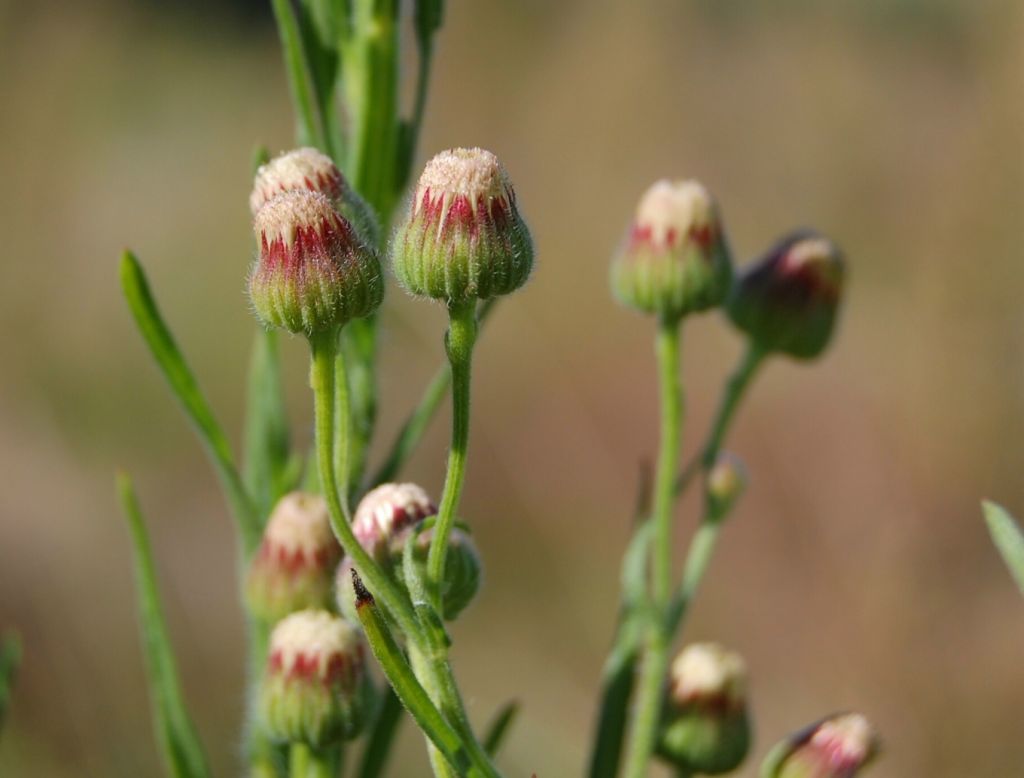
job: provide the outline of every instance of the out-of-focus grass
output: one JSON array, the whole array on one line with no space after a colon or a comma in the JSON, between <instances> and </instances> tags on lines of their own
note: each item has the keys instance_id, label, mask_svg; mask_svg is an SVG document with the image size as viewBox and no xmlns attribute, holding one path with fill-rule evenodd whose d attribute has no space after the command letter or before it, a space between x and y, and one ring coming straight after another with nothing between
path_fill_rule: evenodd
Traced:
<instances>
[{"instance_id":1,"label":"out-of-focus grass","mask_svg":"<svg viewBox=\"0 0 1024 778\"><path fill-rule=\"evenodd\" d=\"M889 747L876 776L1006 776L1024 761L1019 731L1024 625L1020 605L977 516L977 496L992 495L1014 510L1024 504L1021 218L1024 213L1021 14L1012 2L810 3L452 2L442 37L423 153L458 144L484 144L504 157L534 231L541 261L529 288L503 305L481 342L466 512L488 565L486 591L456 628L456 661L475 717L482 721L510 695L525 704L504 757L512 774L576 775L591 726L594 688L615 615L616 578L638 462L653 448L655 399L649 323L612 305L606 290L606 261L641 190L657 176L698 176L719 194L736 254L750 258L790 226L812 223L836 237L851 257L852 285L837 349L815 368L771 364L742 417L732 443L754 476L686 635L720 639L745 652L752 666L759 755L782 733L836 707L858 707L877 720ZM147 501L185 686L218 774L230 774L238 744L242 644L228 516L196 444L152 368L117 296L116 257L126 243L140 253L171 323L227 428L236 432L251 322L242 285L250 250L246 203L251 145L289 146L291 120L273 31L192 5L188 11L110 2L9 5L0 10L0 219L4 238L0 290L0 470L0 624L22 630L26 659L0 757L2 776L136 776L156 773L133 611L128 543L116 516L109 476L115 463L130 466ZM442 315L391 290L384 319L383 424L392 430L441 356ZM716 315L688 325L685 352L690 403L689 446L703 428L738 342ZM408 473L439 492L445 443L442 419ZM288 348L289 392L301 438L310 423L302 347ZM409 728L393 775L421 775L421 742Z\"/></svg>"}]
</instances>

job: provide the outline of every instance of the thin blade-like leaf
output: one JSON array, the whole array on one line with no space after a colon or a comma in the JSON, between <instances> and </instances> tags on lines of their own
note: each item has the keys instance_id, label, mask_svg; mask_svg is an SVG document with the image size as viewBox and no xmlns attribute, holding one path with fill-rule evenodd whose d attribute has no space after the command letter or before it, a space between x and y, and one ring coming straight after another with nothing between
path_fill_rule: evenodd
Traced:
<instances>
[{"instance_id":1,"label":"thin blade-like leaf","mask_svg":"<svg viewBox=\"0 0 1024 778\"><path fill-rule=\"evenodd\" d=\"M157 308L144 273L136 257L129 251L125 251L121 259L120 276L124 295L141 334L164 375L172 391L180 402L194 426L210 457L226 495L247 552L251 552L259 542L262 523L254 505L239 476L229 444L226 438Z\"/></svg>"},{"instance_id":2,"label":"thin blade-like leaf","mask_svg":"<svg viewBox=\"0 0 1024 778\"><path fill-rule=\"evenodd\" d=\"M505 704L495 715L488 729L483 744L486 753L492 757L496 755L519 711L520 707L518 701L513 700Z\"/></svg>"},{"instance_id":3,"label":"thin blade-like leaf","mask_svg":"<svg viewBox=\"0 0 1024 778\"><path fill-rule=\"evenodd\" d=\"M1006 510L994 503L985 501L983 507L985 518L993 541L1003 558L1020 590L1024 595L1024 536L1019 526Z\"/></svg>"},{"instance_id":4,"label":"thin blade-like leaf","mask_svg":"<svg viewBox=\"0 0 1024 778\"><path fill-rule=\"evenodd\" d=\"M326 140L319 111L316 82L304 44L301 28L290 0L272 0L272 7L277 25L284 56L285 66L296 114L298 140L301 145L314 146L326 151Z\"/></svg>"},{"instance_id":5,"label":"thin blade-like leaf","mask_svg":"<svg viewBox=\"0 0 1024 778\"><path fill-rule=\"evenodd\" d=\"M385 768L398 727L402 719L403 707L392 689L388 687L384 692L365 747L357 774L358 778L380 778Z\"/></svg>"},{"instance_id":6,"label":"thin blade-like leaf","mask_svg":"<svg viewBox=\"0 0 1024 778\"><path fill-rule=\"evenodd\" d=\"M244 479L248 491L256 504L259 516L268 516L273 505L289 488L289 430L281 377L277 333L260 329L255 336L250 360L244 445L245 454Z\"/></svg>"},{"instance_id":7,"label":"thin blade-like leaf","mask_svg":"<svg viewBox=\"0 0 1024 778\"><path fill-rule=\"evenodd\" d=\"M15 676L21 661L21 645L17 636L13 634L7 634L0 641L0 732L2 730L8 708L10 704Z\"/></svg>"},{"instance_id":8,"label":"thin blade-like leaf","mask_svg":"<svg viewBox=\"0 0 1024 778\"><path fill-rule=\"evenodd\" d=\"M160 744L168 774L176 778L207 778L209 772L206 759L191 719L185 706L178 677L176 664L169 638L159 594L149 538L131 481L126 475L119 474L117 478L117 491L131 534L136 571L139 609L143 645L157 740Z\"/></svg>"}]
</instances>

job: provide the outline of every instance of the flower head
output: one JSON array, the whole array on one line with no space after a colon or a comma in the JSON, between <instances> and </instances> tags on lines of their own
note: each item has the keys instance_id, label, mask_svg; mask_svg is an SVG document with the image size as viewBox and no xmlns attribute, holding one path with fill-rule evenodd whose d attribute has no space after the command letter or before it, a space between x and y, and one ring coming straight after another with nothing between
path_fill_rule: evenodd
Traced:
<instances>
[{"instance_id":1,"label":"flower head","mask_svg":"<svg viewBox=\"0 0 1024 778\"><path fill-rule=\"evenodd\" d=\"M642 311L673 319L722 304L728 291L732 271L730 255L723 233L716 204L710 193L699 182L659 180L647 190L638 205L634 221L612 264L611 280L614 293L621 302Z\"/></svg>"},{"instance_id":2,"label":"flower head","mask_svg":"<svg viewBox=\"0 0 1024 778\"><path fill-rule=\"evenodd\" d=\"M525 283L532 268L534 251L530 234L517 209L515 193L505 169L492 153L478 148L469 149L457 148L440 153L428 162L418 182L405 219L397 229L392 244L392 263L397 279L410 293L455 303L507 294Z\"/></svg>"},{"instance_id":3,"label":"flower head","mask_svg":"<svg viewBox=\"0 0 1024 778\"><path fill-rule=\"evenodd\" d=\"M831 716L808 727L777 746L768 756L763 773L768 778L853 778L876 757L881 747L877 733L865 717L857 713L844 713Z\"/></svg>"},{"instance_id":4,"label":"flower head","mask_svg":"<svg viewBox=\"0 0 1024 778\"><path fill-rule=\"evenodd\" d=\"M363 548L381 562L387 556L389 544L394 536L405 528L436 514L437 508L424 489L413 483L385 483L367 493L360 502L353 517L353 531Z\"/></svg>"}]
</instances>

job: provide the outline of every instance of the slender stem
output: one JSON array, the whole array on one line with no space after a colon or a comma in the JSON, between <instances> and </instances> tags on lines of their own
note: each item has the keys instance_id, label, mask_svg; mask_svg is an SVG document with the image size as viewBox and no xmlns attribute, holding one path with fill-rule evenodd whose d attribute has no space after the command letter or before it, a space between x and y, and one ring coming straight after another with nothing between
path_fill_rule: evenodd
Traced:
<instances>
[{"instance_id":1,"label":"slender stem","mask_svg":"<svg viewBox=\"0 0 1024 778\"><path fill-rule=\"evenodd\" d=\"M384 692L356 774L359 778L379 778L385 768L398 727L402 720L402 705L392 688L387 687Z\"/></svg>"},{"instance_id":2,"label":"slender stem","mask_svg":"<svg viewBox=\"0 0 1024 778\"><path fill-rule=\"evenodd\" d=\"M656 342L656 352L660 382L661 414L661 440L655 481L653 519L652 617L647 626L647 636L637 701L637 711L632 726L626 760L626 775L635 778L645 775L654 746L660 717L662 684L667 665L670 640L666 620L672 589L672 511L674 500L674 485L678 464L683 408L683 398L679 375L679 358L680 328L678 319L662 319L659 324Z\"/></svg>"},{"instance_id":3,"label":"slender stem","mask_svg":"<svg viewBox=\"0 0 1024 778\"><path fill-rule=\"evenodd\" d=\"M339 769L337 754L332 752L315 749L308 744L298 741L294 741L290 744L289 755L289 778L336 778Z\"/></svg>"},{"instance_id":4,"label":"slender stem","mask_svg":"<svg viewBox=\"0 0 1024 778\"><path fill-rule=\"evenodd\" d=\"M337 349L337 332L332 331L309 338L312 354L310 380L315 402L315 434L319 475L323 492L328 506L332 527L346 553L352 558L356 569L397 622L399 626L410 640L420 641L420 627L410 604L405 596L358 542L345 515L340 499L334 471L333 455L334 433L335 353Z\"/></svg>"},{"instance_id":5,"label":"slender stem","mask_svg":"<svg viewBox=\"0 0 1024 778\"><path fill-rule=\"evenodd\" d=\"M452 415L452 437L444 488L427 563L427 586L436 611L442 613L441 601L448 543L460 499L465 473L469 428L471 356L477 332L475 301L449 305L450 326L446 339L446 349L451 369L453 406Z\"/></svg>"},{"instance_id":6,"label":"slender stem","mask_svg":"<svg viewBox=\"0 0 1024 778\"><path fill-rule=\"evenodd\" d=\"M334 346L334 391L335 401L334 448L333 467L335 476L339 482L340 503L345 519L351 521L350 506L350 461L352 446L352 415L350 401L349 385L344 348Z\"/></svg>"},{"instance_id":7,"label":"slender stem","mask_svg":"<svg viewBox=\"0 0 1024 778\"><path fill-rule=\"evenodd\" d=\"M667 605L672 586L672 511L674 499L674 480L678 465L683 407L683 398L679 375L679 357L680 329L678 320L660 321L656 343L656 351L660 381L661 421L661 441L656 474L653 511L654 526L652 599L656 609L663 610Z\"/></svg>"},{"instance_id":8,"label":"slender stem","mask_svg":"<svg viewBox=\"0 0 1024 778\"><path fill-rule=\"evenodd\" d=\"M734 414L750 383L767 354L751 342L737 367L729 379L709 437L702 451L701 463L705 469L710 468L714 463L720 451L726 433L733 419Z\"/></svg>"}]
</instances>

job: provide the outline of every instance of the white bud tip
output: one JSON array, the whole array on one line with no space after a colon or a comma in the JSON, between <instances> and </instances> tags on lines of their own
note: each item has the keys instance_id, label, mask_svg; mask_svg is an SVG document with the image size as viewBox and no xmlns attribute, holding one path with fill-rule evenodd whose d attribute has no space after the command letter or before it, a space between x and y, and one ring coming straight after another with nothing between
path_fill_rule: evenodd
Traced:
<instances>
[{"instance_id":1,"label":"white bud tip","mask_svg":"<svg viewBox=\"0 0 1024 778\"><path fill-rule=\"evenodd\" d=\"M673 245L689 236L695 230L699 231L711 225L714 218L714 201L707 189L696 180L674 181L663 179L653 184L643 195L636 211L636 228L649 232L649 238L654 244Z\"/></svg>"},{"instance_id":2,"label":"white bud tip","mask_svg":"<svg viewBox=\"0 0 1024 778\"><path fill-rule=\"evenodd\" d=\"M306 147L284 153L260 167L255 175L253 188L250 198L250 207L254 216L265 203L284 191L303 189L321 192L330 197L340 196L343 182L340 172L331 159L317 149Z\"/></svg>"},{"instance_id":3,"label":"white bud tip","mask_svg":"<svg viewBox=\"0 0 1024 778\"><path fill-rule=\"evenodd\" d=\"M745 695L747 672L745 662L739 654L712 643L696 643L685 647L677 656L671 665L670 676L673 697L680 702L711 697L725 697L733 703L741 702Z\"/></svg>"},{"instance_id":4,"label":"white bud tip","mask_svg":"<svg viewBox=\"0 0 1024 778\"><path fill-rule=\"evenodd\" d=\"M258 240L264 240L269 245L279 241L290 247L299 229L314 230L321 236L325 227L337 222L340 218L329 199L320 193L307 190L291 190L279 194L267 202L256 214L254 220L254 231Z\"/></svg>"},{"instance_id":5,"label":"white bud tip","mask_svg":"<svg viewBox=\"0 0 1024 778\"><path fill-rule=\"evenodd\" d=\"M865 716L855 713L850 713L837 716L822 723L816 730L809 741L812 746L834 756L834 760L844 765L853 764L860 765L866 762L875 752L878 741L877 734Z\"/></svg>"},{"instance_id":6,"label":"white bud tip","mask_svg":"<svg viewBox=\"0 0 1024 778\"><path fill-rule=\"evenodd\" d=\"M453 197L464 196L474 202L481 198L508 197L511 187L506 171L494 154L481 148L456 148L439 153L428 162L419 180L418 191L420 195L427 190L439 194L445 194Z\"/></svg>"},{"instance_id":7,"label":"white bud tip","mask_svg":"<svg viewBox=\"0 0 1024 778\"><path fill-rule=\"evenodd\" d=\"M336 542L331 529L326 501L319 495L297 492L293 492L282 497L274 507L265 530L264 537L266 543L291 555L300 552L310 559L316 559L323 551L334 547Z\"/></svg>"},{"instance_id":8,"label":"white bud tip","mask_svg":"<svg viewBox=\"0 0 1024 778\"><path fill-rule=\"evenodd\" d=\"M272 633L270 643L270 655L273 669L286 675L308 675L313 673L320 678L325 677L337 659L350 659L359 655L360 641L358 634L345 620L322 610L305 610L288 615L277 624Z\"/></svg>"},{"instance_id":9,"label":"white bud tip","mask_svg":"<svg viewBox=\"0 0 1024 778\"><path fill-rule=\"evenodd\" d=\"M407 526L435 514L436 508L426 491L418 485L410 483L387 483L377 487L366 494L358 505L353 521L357 535L361 532L371 533L378 532L386 537Z\"/></svg>"}]
</instances>

